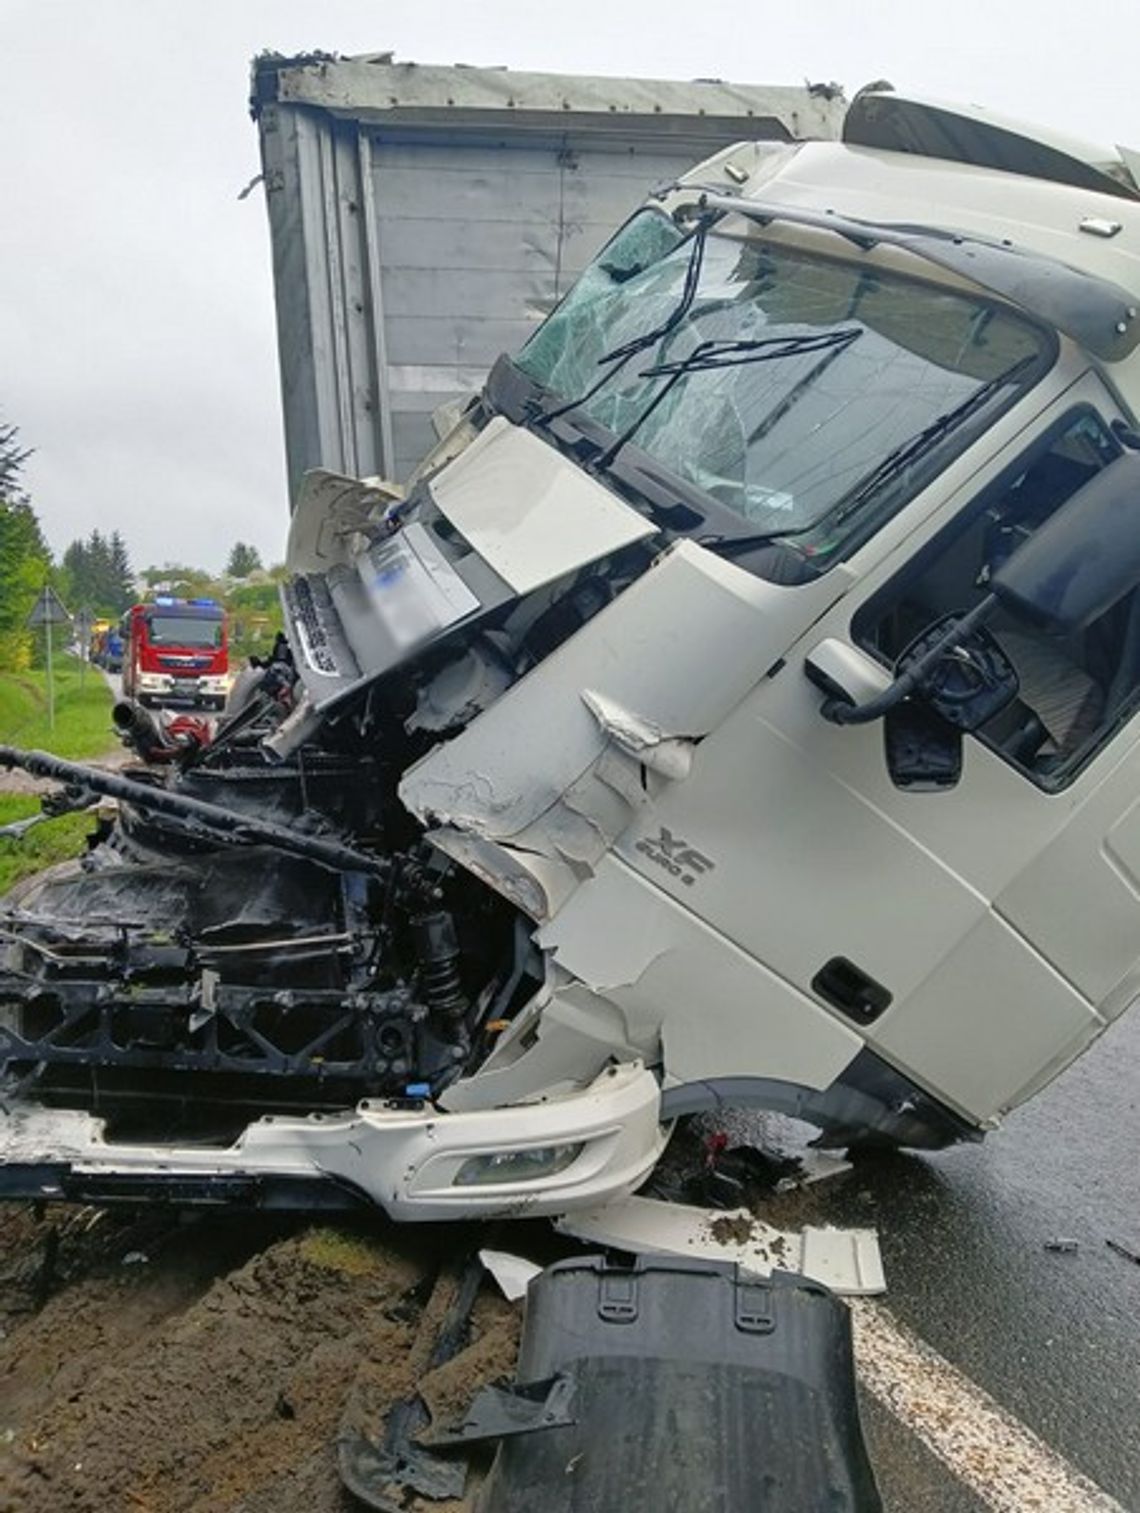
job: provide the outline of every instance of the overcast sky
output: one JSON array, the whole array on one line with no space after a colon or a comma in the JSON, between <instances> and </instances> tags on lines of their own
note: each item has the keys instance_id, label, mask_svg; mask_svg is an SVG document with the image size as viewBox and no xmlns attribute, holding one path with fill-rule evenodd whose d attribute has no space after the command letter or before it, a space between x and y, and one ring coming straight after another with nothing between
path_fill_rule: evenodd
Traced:
<instances>
[{"instance_id":1,"label":"overcast sky","mask_svg":"<svg viewBox=\"0 0 1140 1513\"><path fill-rule=\"evenodd\" d=\"M25 478L54 549L96 526L123 529L136 566L173 559L220 568L235 538L252 540L268 562L282 556L287 514L267 230L262 194L237 195L258 170L257 136L246 107L249 58L259 50L394 51L401 61L503 65L524 69L773 83L836 79L852 92L870 79L886 78L902 89L979 103L1094 140L1140 146L1140 4L1135 0L958 0L935 6L920 0L793 0L784 6L736 0L576 0L568 6L529 0L125 0L0 0L5 72L0 90L3 201L0 211L0 416L19 425L24 443L36 449Z\"/></svg>"}]
</instances>

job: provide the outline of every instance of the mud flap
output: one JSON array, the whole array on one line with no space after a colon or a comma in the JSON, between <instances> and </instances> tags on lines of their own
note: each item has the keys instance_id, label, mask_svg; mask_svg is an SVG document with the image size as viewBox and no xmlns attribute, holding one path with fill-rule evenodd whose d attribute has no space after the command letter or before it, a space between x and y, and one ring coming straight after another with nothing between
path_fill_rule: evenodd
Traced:
<instances>
[{"instance_id":1,"label":"mud flap","mask_svg":"<svg viewBox=\"0 0 1140 1513\"><path fill-rule=\"evenodd\" d=\"M548 1417L522 1414L514 1431L476 1399L468 1418L471 1440L479 1440L481 1420L500 1441L496 1459L476 1507L484 1513L721 1513L879 1513L881 1504L859 1424L849 1312L826 1288L784 1272L759 1281L717 1263L643 1258L628 1268L610 1267L599 1257L557 1262L531 1284L518 1366L518 1393L542 1385ZM554 1413L549 1407L552 1390L570 1411Z\"/></svg>"}]
</instances>

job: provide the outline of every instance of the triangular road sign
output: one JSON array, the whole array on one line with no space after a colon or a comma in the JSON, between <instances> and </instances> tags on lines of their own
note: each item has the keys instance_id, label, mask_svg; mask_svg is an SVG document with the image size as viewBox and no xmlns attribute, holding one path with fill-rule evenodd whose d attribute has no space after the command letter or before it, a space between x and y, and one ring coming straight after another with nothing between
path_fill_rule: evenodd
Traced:
<instances>
[{"instance_id":1,"label":"triangular road sign","mask_svg":"<svg viewBox=\"0 0 1140 1513\"><path fill-rule=\"evenodd\" d=\"M32 628L48 624L68 624L71 618L61 600L50 586L45 585L28 616L26 623L27 627Z\"/></svg>"}]
</instances>

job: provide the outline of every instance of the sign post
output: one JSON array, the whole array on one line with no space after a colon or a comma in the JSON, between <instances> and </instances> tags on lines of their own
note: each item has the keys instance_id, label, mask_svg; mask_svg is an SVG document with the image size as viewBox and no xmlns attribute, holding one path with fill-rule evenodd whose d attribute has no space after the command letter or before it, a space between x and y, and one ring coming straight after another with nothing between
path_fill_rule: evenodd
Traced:
<instances>
[{"instance_id":1,"label":"sign post","mask_svg":"<svg viewBox=\"0 0 1140 1513\"><path fill-rule=\"evenodd\" d=\"M85 674L90 652L91 632L94 621L94 614L88 606L81 606L74 616L73 626L78 642L80 654L80 684L81 692L85 687Z\"/></svg>"},{"instance_id":2,"label":"sign post","mask_svg":"<svg viewBox=\"0 0 1140 1513\"><path fill-rule=\"evenodd\" d=\"M54 731L55 718L52 655L52 624L69 624L71 618L62 602L49 585L45 585L27 617L26 624L30 629L42 625L45 631L46 683L49 729Z\"/></svg>"}]
</instances>

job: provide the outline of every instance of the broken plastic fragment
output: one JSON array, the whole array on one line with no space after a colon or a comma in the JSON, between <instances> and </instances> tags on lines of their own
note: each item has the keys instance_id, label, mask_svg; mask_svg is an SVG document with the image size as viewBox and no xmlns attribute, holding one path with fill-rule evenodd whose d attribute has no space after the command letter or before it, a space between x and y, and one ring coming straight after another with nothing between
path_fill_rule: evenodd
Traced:
<instances>
[{"instance_id":1,"label":"broken plastic fragment","mask_svg":"<svg viewBox=\"0 0 1140 1513\"><path fill-rule=\"evenodd\" d=\"M491 1249L479 1250L479 1259L494 1279L506 1299L512 1302L522 1299L525 1295L532 1279L541 1273L541 1267L523 1257Z\"/></svg>"},{"instance_id":2,"label":"broken plastic fragment","mask_svg":"<svg viewBox=\"0 0 1140 1513\"><path fill-rule=\"evenodd\" d=\"M843 1295L858 1296L882 1293L886 1288L877 1236L875 1230L807 1226L800 1232L778 1230L743 1209L725 1212L645 1198L634 1197L559 1218L555 1227L578 1238L636 1253L668 1254L730 1262L755 1275L766 1277L776 1270L798 1273Z\"/></svg>"},{"instance_id":3,"label":"broken plastic fragment","mask_svg":"<svg viewBox=\"0 0 1140 1513\"><path fill-rule=\"evenodd\" d=\"M850 1160L830 1152L810 1147L797 1157L799 1170L794 1176L780 1180L777 1184L777 1191L783 1191L814 1184L851 1171L853 1164Z\"/></svg>"}]
</instances>

